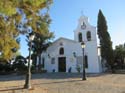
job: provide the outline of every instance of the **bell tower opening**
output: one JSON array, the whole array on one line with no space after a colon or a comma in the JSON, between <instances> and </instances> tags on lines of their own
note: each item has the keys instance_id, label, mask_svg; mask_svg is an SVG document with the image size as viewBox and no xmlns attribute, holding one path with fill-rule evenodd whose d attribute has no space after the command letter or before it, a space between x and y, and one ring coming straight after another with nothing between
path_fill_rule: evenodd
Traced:
<instances>
[{"instance_id":1,"label":"bell tower opening","mask_svg":"<svg viewBox=\"0 0 125 93\"><path fill-rule=\"evenodd\" d=\"M82 42L82 35L81 31L78 35L78 41L81 42Z\"/></svg>"},{"instance_id":2,"label":"bell tower opening","mask_svg":"<svg viewBox=\"0 0 125 93\"><path fill-rule=\"evenodd\" d=\"M86 35L87 35L87 40L90 41L91 41L91 32L89 30Z\"/></svg>"}]
</instances>

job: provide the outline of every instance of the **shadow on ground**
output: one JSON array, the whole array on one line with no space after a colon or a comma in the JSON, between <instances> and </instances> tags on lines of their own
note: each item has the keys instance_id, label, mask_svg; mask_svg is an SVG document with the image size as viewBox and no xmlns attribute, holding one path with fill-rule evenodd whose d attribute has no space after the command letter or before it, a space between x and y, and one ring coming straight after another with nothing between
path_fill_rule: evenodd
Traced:
<instances>
[{"instance_id":1,"label":"shadow on ground","mask_svg":"<svg viewBox=\"0 0 125 93\"><path fill-rule=\"evenodd\" d=\"M9 89L4 89L0 90L0 92L10 91L21 90L25 88L11 88Z\"/></svg>"},{"instance_id":2,"label":"shadow on ground","mask_svg":"<svg viewBox=\"0 0 125 93\"><path fill-rule=\"evenodd\" d=\"M74 78L72 79L78 78L82 78L82 73L42 73L40 74L32 74L32 79L63 79ZM0 75L0 80L1 82L8 81L12 81L15 80L13 81L18 80L25 80L25 75ZM105 73L100 73L102 74L86 74L87 77L98 77L104 75L109 75Z\"/></svg>"}]
</instances>

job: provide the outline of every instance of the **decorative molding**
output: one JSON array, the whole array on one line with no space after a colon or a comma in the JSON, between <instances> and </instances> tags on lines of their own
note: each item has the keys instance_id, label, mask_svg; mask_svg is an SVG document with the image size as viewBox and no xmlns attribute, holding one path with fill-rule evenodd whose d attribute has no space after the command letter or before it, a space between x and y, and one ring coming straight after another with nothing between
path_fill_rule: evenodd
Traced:
<instances>
[{"instance_id":1,"label":"decorative molding","mask_svg":"<svg viewBox=\"0 0 125 93\"><path fill-rule=\"evenodd\" d=\"M60 42L59 45L62 46L63 46L63 42Z\"/></svg>"}]
</instances>

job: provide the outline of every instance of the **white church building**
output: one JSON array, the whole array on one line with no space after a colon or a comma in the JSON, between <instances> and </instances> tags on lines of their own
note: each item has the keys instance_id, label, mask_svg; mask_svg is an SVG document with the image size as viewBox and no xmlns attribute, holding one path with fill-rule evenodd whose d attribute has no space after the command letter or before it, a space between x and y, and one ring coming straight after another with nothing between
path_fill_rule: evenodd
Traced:
<instances>
[{"instance_id":1,"label":"white church building","mask_svg":"<svg viewBox=\"0 0 125 93\"><path fill-rule=\"evenodd\" d=\"M44 69L48 71L46 72L76 72L74 73L78 72L82 72L83 64L83 52L81 46L81 42L84 41L86 47L85 47L84 51L84 55L85 69L87 73L98 73L102 72L102 67L100 59L100 55L98 51L97 42L97 36L96 27L92 26L89 22L88 17L85 16L81 16L78 21L78 24L75 30L74 31L74 40L69 39L64 37L61 37L52 43L52 45L47 48L46 52L42 53L42 59L41 63L44 64Z\"/></svg>"}]
</instances>

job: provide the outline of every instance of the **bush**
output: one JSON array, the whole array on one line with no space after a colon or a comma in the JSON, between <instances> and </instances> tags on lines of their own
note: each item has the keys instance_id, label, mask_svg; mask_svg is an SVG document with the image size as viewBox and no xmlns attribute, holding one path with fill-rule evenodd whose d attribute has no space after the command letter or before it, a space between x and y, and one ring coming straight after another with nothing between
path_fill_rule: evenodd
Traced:
<instances>
[{"instance_id":1,"label":"bush","mask_svg":"<svg viewBox=\"0 0 125 93\"><path fill-rule=\"evenodd\" d=\"M11 74L14 70L11 64L9 63L3 63L5 64L0 63L0 74L5 75L7 74Z\"/></svg>"},{"instance_id":2,"label":"bush","mask_svg":"<svg viewBox=\"0 0 125 93\"><path fill-rule=\"evenodd\" d=\"M25 58L22 56L17 56L14 63L13 64L14 71L18 73L25 73L27 70L27 66L25 64L27 63Z\"/></svg>"}]
</instances>

